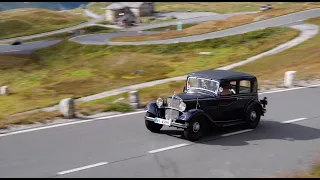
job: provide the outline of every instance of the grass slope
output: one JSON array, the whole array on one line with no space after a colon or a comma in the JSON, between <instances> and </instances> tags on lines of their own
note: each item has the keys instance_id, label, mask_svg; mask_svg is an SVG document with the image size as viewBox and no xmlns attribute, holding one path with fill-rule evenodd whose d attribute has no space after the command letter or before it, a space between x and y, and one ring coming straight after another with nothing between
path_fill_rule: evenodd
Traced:
<instances>
[{"instance_id":1,"label":"grass slope","mask_svg":"<svg viewBox=\"0 0 320 180\"><path fill-rule=\"evenodd\" d=\"M158 11L170 12L171 11L181 11L202 12L208 12L225 13L248 12L259 11L261 5L264 5L268 2L156 2L155 5L155 9ZM311 6L315 4L320 4L316 2L271 2L273 8L287 8L306 7Z\"/></svg>"},{"instance_id":2,"label":"grass slope","mask_svg":"<svg viewBox=\"0 0 320 180\"><path fill-rule=\"evenodd\" d=\"M78 36L80 34L75 34L67 32L62 32L64 33L60 33L47 36L40 37L38 38L34 38L26 40L22 40L22 42L27 42L41 40L52 40L63 39L67 39ZM83 27L85 28L76 29L79 31L84 30L84 31L81 35L89 34L104 33L109 33L114 32L117 30L115 29L106 27L98 26L92 25L94 26Z\"/></svg>"},{"instance_id":3,"label":"grass slope","mask_svg":"<svg viewBox=\"0 0 320 180\"><path fill-rule=\"evenodd\" d=\"M15 113L58 103L62 98L73 97L80 97L93 94L112 89L134 84L186 74L194 71L215 68L234 63L268 50L297 36L299 31L283 27L278 27L250 32L245 34L191 43L185 43L162 45L130 46L113 46L83 45L71 42L65 41L50 47L40 50L32 55L0 55L0 85L9 85L12 94L9 96L2 96L0 103L0 115L5 116L9 114ZM213 56L201 55L198 53L203 51L208 51L213 52ZM144 74L132 74L139 70L143 70Z\"/></svg>"},{"instance_id":4,"label":"grass slope","mask_svg":"<svg viewBox=\"0 0 320 180\"><path fill-rule=\"evenodd\" d=\"M97 14L104 14L105 12L106 11L100 8L104 8L111 4L113 2L91 2L87 4L86 7L88 9L93 12Z\"/></svg>"},{"instance_id":5,"label":"grass slope","mask_svg":"<svg viewBox=\"0 0 320 180\"><path fill-rule=\"evenodd\" d=\"M0 34L0 39L3 39L16 37L35 34L51 31L68 27L76 25L87 21L87 18L77 15L71 13L54 11L53 10L39 9L17 9L13 10L4 11L0 12L0 25L1 29Z\"/></svg>"},{"instance_id":6,"label":"grass slope","mask_svg":"<svg viewBox=\"0 0 320 180\"><path fill-rule=\"evenodd\" d=\"M86 6L87 9L96 14L100 15L105 13L105 10L101 9L104 8L111 4L113 2L89 2ZM77 13L82 13L83 10L80 7L70 10L70 12Z\"/></svg>"},{"instance_id":7,"label":"grass slope","mask_svg":"<svg viewBox=\"0 0 320 180\"><path fill-rule=\"evenodd\" d=\"M163 12L179 11L202 12L208 12L225 13L248 12L259 11L261 5L265 5L267 2L155 2L155 10ZM302 6L304 7L311 6L315 4L320 4L317 2L271 2L273 8L294 8ZM87 8L96 13L101 14L105 13L105 11L100 9L109 5L111 2L91 2L87 4Z\"/></svg>"},{"instance_id":8,"label":"grass slope","mask_svg":"<svg viewBox=\"0 0 320 180\"><path fill-rule=\"evenodd\" d=\"M320 78L320 51L317 50L320 49L320 33L317 36L295 47L280 53L259 59L258 61L252 62L242 66L234 68L233 70L243 72L254 74L258 79L259 83L259 87L265 86L273 87L281 85L285 71L292 70L297 70L297 79L310 80ZM170 95L174 92L181 92L185 84L185 81L178 81L174 82L166 83L139 90L139 95L142 106L146 105L148 101L154 100L160 97L164 98ZM123 98L122 103L129 103L127 92L119 95L79 104L78 107L79 112L86 114L93 114L101 112L104 112L103 106L119 98ZM289 175L288 177L306 177L313 178L320 177L320 163L315 164L310 172L304 172L293 175ZM320 17L307 20L306 22L318 25L320 28Z\"/></svg>"},{"instance_id":9,"label":"grass slope","mask_svg":"<svg viewBox=\"0 0 320 180\"><path fill-rule=\"evenodd\" d=\"M270 56L264 57L255 62L249 63L243 66L237 67L234 70L246 72L251 73L257 76L260 81L269 80L271 82L266 84L272 84L272 80L282 79L286 71L293 70L297 71L296 78L306 80L311 79L320 78L320 41L320 34L313 38L301 44L283 52ZM316 17L318 18L312 18L304 22L315 24L320 27L320 17Z\"/></svg>"}]
</instances>

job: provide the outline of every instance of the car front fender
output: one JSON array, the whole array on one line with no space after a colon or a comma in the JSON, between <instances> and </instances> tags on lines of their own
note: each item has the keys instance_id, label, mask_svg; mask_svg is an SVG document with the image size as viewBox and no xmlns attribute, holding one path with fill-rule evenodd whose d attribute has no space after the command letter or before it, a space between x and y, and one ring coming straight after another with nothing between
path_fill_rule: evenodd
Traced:
<instances>
[{"instance_id":1,"label":"car front fender","mask_svg":"<svg viewBox=\"0 0 320 180\"><path fill-rule=\"evenodd\" d=\"M149 102L144 109L146 111L152 114L156 117L158 117L159 111L159 109L156 104L156 103L155 99L154 101Z\"/></svg>"},{"instance_id":2,"label":"car front fender","mask_svg":"<svg viewBox=\"0 0 320 180\"><path fill-rule=\"evenodd\" d=\"M191 120L194 116L198 115L202 115L206 117L209 120L213 122L211 119L203 110L199 109L192 109L188 110L189 111L183 113L179 118L181 120L187 121Z\"/></svg>"}]
</instances>

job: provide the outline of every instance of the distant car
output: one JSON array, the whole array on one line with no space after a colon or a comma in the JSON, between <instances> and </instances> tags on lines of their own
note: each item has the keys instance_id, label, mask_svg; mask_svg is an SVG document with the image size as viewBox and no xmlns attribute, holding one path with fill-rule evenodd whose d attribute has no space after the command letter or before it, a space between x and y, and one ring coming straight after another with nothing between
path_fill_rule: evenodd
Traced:
<instances>
[{"instance_id":1,"label":"distant car","mask_svg":"<svg viewBox=\"0 0 320 180\"><path fill-rule=\"evenodd\" d=\"M21 43L21 41L20 40L16 40L10 45L20 45Z\"/></svg>"},{"instance_id":2,"label":"distant car","mask_svg":"<svg viewBox=\"0 0 320 180\"><path fill-rule=\"evenodd\" d=\"M271 9L272 9L272 8L271 4L265 4L267 5L263 5L260 7L260 11L265 11Z\"/></svg>"},{"instance_id":3,"label":"distant car","mask_svg":"<svg viewBox=\"0 0 320 180\"><path fill-rule=\"evenodd\" d=\"M184 134L185 138L191 141L195 141L199 139L206 133L210 126L224 127L242 124L249 128L253 129L257 127L260 121L260 117L266 113L267 99L259 100L258 93L258 87L257 78L253 75L245 73L225 70L206 70L192 73L187 76L186 83L182 93L177 94L167 97L166 101L160 98L149 103L146 107L145 124L147 129L154 133L159 132L164 125L184 129Z\"/></svg>"}]
</instances>

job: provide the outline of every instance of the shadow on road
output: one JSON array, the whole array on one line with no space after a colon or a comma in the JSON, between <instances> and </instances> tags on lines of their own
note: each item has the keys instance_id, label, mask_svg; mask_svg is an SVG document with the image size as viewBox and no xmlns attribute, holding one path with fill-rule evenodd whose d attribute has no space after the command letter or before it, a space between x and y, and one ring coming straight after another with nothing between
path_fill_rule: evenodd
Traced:
<instances>
[{"instance_id":1,"label":"shadow on road","mask_svg":"<svg viewBox=\"0 0 320 180\"><path fill-rule=\"evenodd\" d=\"M201 139L194 143L201 144L211 145L230 146L242 146L249 145L249 141L262 140L270 140L268 139L291 141L301 141L319 139L320 137L320 129L305 126L297 124L291 123L284 124L276 121L266 120L261 120L260 124L254 131L245 132L241 134L237 134L227 137L223 137L219 135L240 131L244 130L243 126L237 126L226 128L222 128L216 129L205 136ZM166 134L172 136L182 139L184 139L182 130L162 130L161 134Z\"/></svg>"}]
</instances>

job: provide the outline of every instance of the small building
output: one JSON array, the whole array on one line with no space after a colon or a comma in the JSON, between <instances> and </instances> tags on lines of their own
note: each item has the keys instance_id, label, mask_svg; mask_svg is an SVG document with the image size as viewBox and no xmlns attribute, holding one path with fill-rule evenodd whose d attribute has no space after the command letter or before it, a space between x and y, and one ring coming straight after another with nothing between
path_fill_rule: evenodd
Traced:
<instances>
[{"instance_id":1,"label":"small building","mask_svg":"<svg viewBox=\"0 0 320 180\"><path fill-rule=\"evenodd\" d=\"M116 22L119 17L124 14L125 14L126 17L130 19L128 16L132 16L127 14L133 14L135 19L138 17L148 16L152 16L152 15L154 11L154 3L152 2L114 2L105 8L101 8L106 10L106 20L110 22Z\"/></svg>"},{"instance_id":2,"label":"small building","mask_svg":"<svg viewBox=\"0 0 320 180\"><path fill-rule=\"evenodd\" d=\"M123 13L120 13L118 17L114 20L114 24L115 23L122 26L129 26L136 22L136 17L131 10L127 7L126 6L123 10Z\"/></svg>"}]
</instances>

